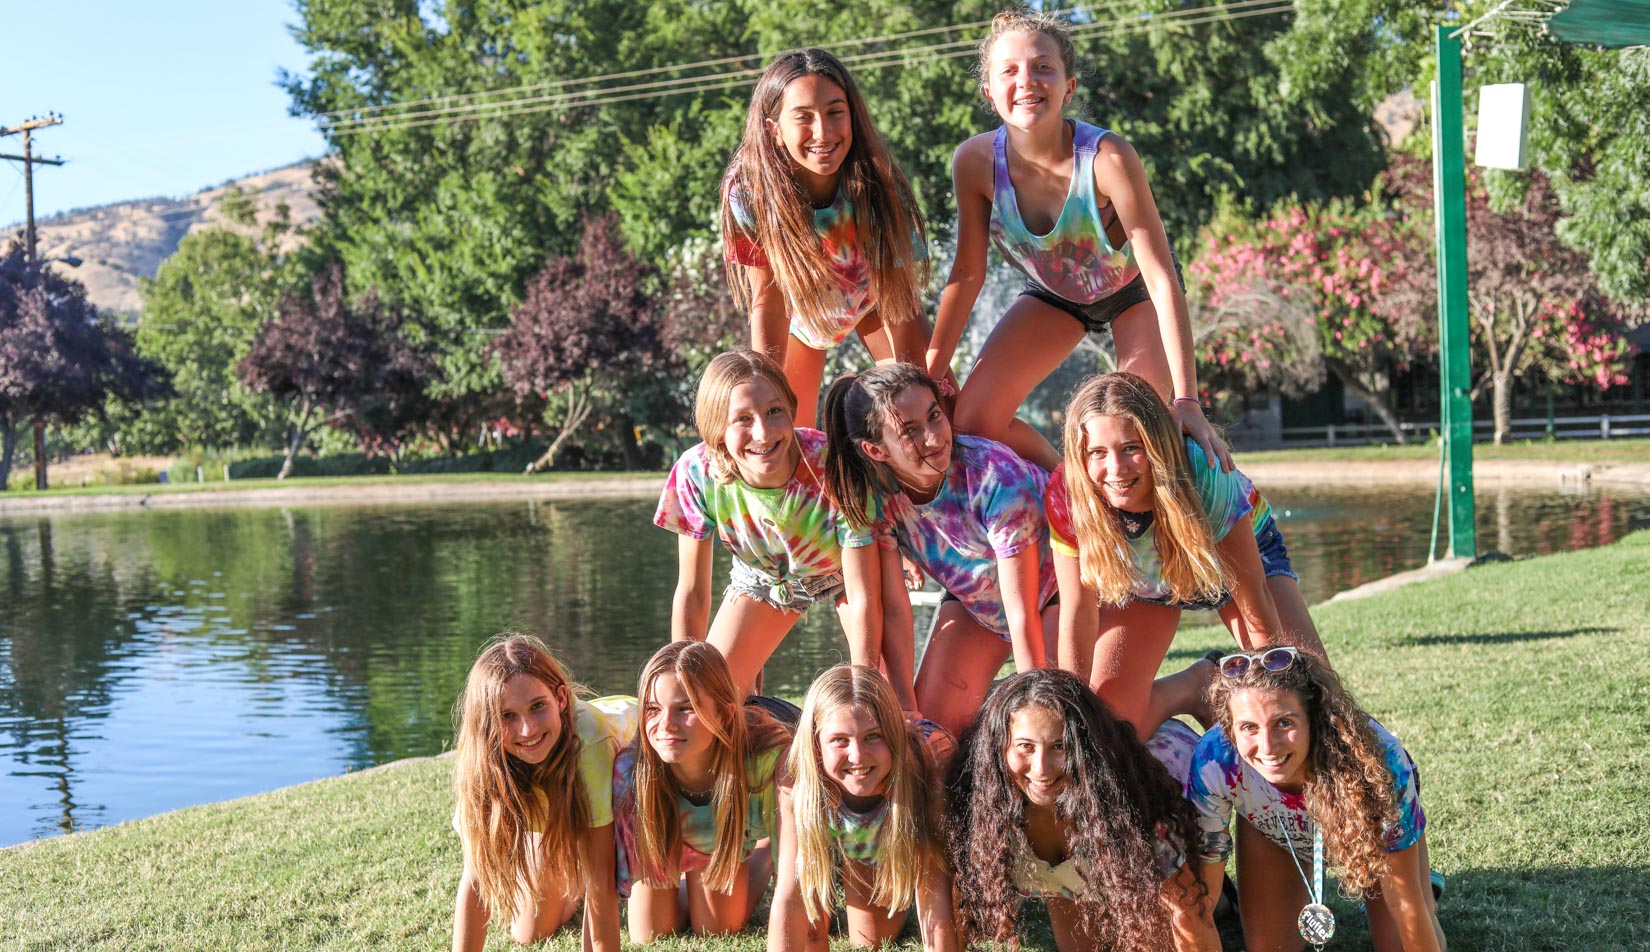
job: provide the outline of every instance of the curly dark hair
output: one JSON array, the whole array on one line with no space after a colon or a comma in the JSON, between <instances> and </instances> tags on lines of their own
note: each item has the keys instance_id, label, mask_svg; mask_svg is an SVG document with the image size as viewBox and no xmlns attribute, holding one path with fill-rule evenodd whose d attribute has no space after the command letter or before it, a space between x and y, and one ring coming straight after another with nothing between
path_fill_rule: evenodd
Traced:
<instances>
[{"instance_id":1,"label":"curly dark hair","mask_svg":"<svg viewBox=\"0 0 1650 952\"><path fill-rule=\"evenodd\" d=\"M957 921L963 943L1013 941L1015 914L1022 900L1011 881L1016 858L1031 850L1025 831L1026 799L1005 766L1012 715L1027 707L1041 707L1063 718L1067 782L1055 804L1056 816L1067 829L1068 852L1089 888L1076 905L1081 933L1097 944L1122 949L1161 949L1173 946L1169 913L1160 896L1163 884L1154 849L1161 834L1184 856L1197 837L1194 809L1164 766L1148 752L1130 723L1117 717L1079 677L1057 669L1038 669L1015 674L993 686L973 724L963 735L949 777L951 815L949 844L959 904Z\"/></svg>"},{"instance_id":2,"label":"curly dark hair","mask_svg":"<svg viewBox=\"0 0 1650 952\"><path fill-rule=\"evenodd\" d=\"M1359 708L1334 671L1310 653L1298 650L1292 664L1277 672L1252 663L1242 678L1216 677L1208 692L1210 704L1222 730L1236 743L1229 700L1236 692L1256 689L1293 692L1306 714L1309 737L1304 797L1308 814L1322 832L1327 853L1339 873L1342 892L1359 899L1373 891L1389 869L1385 832L1399 820L1394 784L1369 715Z\"/></svg>"}]
</instances>

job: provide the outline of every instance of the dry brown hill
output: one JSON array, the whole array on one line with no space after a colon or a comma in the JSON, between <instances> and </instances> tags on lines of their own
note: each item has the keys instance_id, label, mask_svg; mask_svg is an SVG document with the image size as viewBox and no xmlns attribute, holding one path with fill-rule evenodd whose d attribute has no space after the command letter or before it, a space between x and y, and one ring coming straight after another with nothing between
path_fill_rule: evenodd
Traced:
<instances>
[{"instance_id":1,"label":"dry brown hill","mask_svg":"<svg viewBox=\"0 0 1650 952\"><path fill-rule=\"evenodd\" d=\"M71 273L86 286L89 298L101 308L134 315L140 311L139 277L154 277L160 262L172 254L185 234L222 222L219 201L232 185L255 195L261 219L266 221L281 200L288 204L293 224L304 224L320 216L312 176L315 162L305 162L238 179L182 198L148 198L74 211L37 222L38 244L42 257L80 257L83 263ZM23 225L17 222L0 231L0 243L22 237Z\"/></svg>"}]
</instances>

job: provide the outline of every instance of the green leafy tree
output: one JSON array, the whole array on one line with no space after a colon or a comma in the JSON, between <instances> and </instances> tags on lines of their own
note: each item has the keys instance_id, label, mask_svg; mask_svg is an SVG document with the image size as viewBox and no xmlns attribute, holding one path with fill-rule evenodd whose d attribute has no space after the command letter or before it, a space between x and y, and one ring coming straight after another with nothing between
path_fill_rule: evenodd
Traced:
<instances>
[{"instance_id":1,"label":"green leafy tree","mask_svg":"<svg viewBox=\"0 0 1650 952\"><path fill-rule=\"evenodd\" d=\"M248 195L232 194L223 207L228 222L187 235L159 268L155 277L142 281L142 320L136 333L138 352L162 364L173 376L177 397L122 423L122 444L139 451L174 452L192 445L211 447L243 446L280 441L281 408L270 396L252 391L236 375L233 368L246 355L260 326L276 317L279 300L301 277L279 250L283 228L254 231L254 211Z\"/></svg>"}]
</instances>

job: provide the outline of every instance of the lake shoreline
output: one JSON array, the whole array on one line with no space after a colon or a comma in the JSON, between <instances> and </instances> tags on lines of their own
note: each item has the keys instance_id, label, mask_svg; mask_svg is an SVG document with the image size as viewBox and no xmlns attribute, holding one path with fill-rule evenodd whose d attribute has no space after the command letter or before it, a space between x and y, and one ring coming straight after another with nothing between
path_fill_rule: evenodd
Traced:
<instances>
[{"instance_id":1,"label":"lake shoreline","mask_svg":"<svg viewBox=\"0 0 1650 952\"><path fill-rule=\"evenodd\" d=\"M26 514L154 509L359 505L402 505L428 503L657 497L664 484L664 473L592 474L547 480L451 479L433 482L410 477L406 482L377 480L359 485L339 484L236 488L230 483L141 491L0 497L0 517ZM1240 454L1239 467L1261 487L1434 486L1438 480L1438 465L1432 460L1300 461L1244 461ZM1650 488L1650 464L1532 460L1481 460L1473 466L1476 483L1537 489L1573 489L1590 484Z\"/></svg>"}]
</instances>

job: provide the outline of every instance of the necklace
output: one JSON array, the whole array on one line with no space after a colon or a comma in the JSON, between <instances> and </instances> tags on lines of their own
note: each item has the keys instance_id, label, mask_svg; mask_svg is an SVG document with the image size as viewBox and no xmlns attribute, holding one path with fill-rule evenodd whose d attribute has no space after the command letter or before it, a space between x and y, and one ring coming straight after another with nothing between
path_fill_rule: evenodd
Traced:
<instances>
[{"instance_id":1,"label":"necklace","mask_svg":"<svg viewBox=\"0 0 1650 952\"><path fill-rule=\"evenodd\" d=\"M1113 510L1126 536L1131 540L1140 538L1154 522L1154 510L1141 513L1134 513L1121 510Z\"/></svg>"},{"instance_id":2,"label":"necklace","mask_svg":"<svg viewBox=\"0 0 1650 952\"><path fill-rule=\"evenodd\" d=\"M1313 825L1314 840L1313 857L1314 874L1312 880L1308 880L1293 847L1292 840L1289 834L1287 817L1280 817L1280 828L1284 833L1289 853L1309 893L1310 902L1302 909L1297 919L1297 926L1301 936L1319 952L1335 933L1336 924L1333 912L1322 902L1324 891L1324 852L1321 828Z\"/></svg>"}]
</instances>

